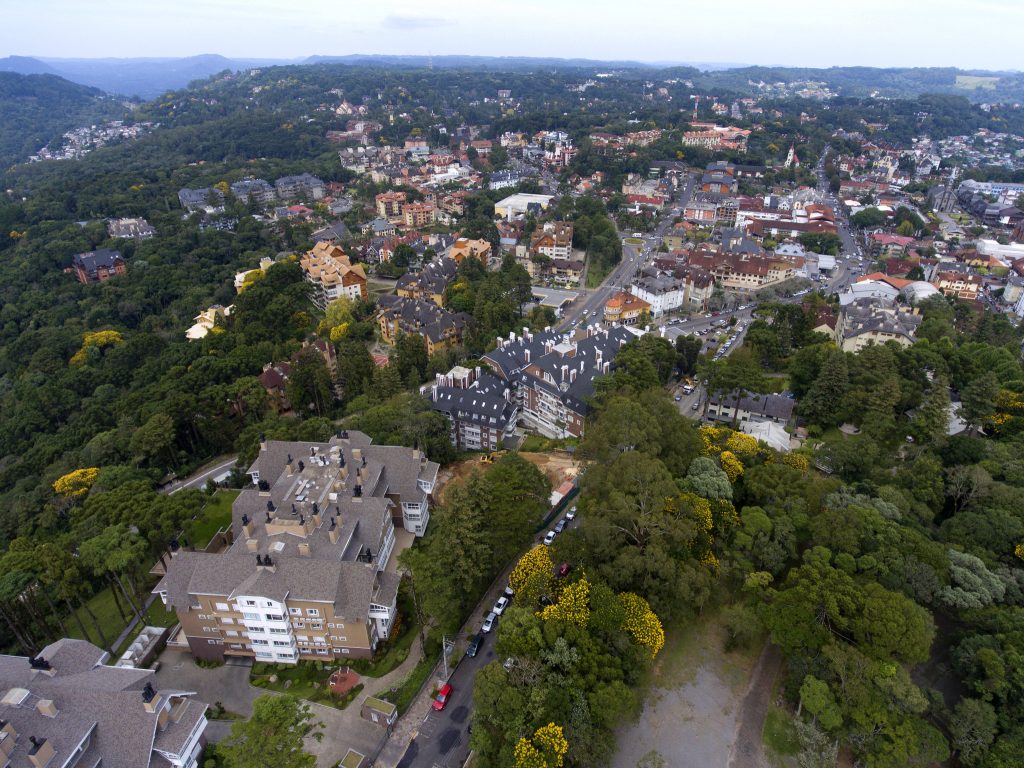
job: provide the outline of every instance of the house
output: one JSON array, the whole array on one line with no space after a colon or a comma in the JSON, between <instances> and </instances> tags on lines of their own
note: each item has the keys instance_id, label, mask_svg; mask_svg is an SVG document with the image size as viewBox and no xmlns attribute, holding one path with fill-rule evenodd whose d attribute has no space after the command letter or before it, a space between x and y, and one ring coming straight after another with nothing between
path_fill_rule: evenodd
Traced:
<instances>
[{"instance_id":1,"label":"house","mask_svg":"<svg viewBox=\"0 0 1024 768\"><path fill-rule=\"evenodd\" d=\"M882 344L892 341L906 347L913 345L917 329L922 321L922 317L913 311L907 310L889 299L859 298L841 307L835 329L836 344L845 352L855 352L871 344Z\"/></svg>"},{"instance_id":2,"label":"house","mask_svg":"<svg viewBox=\"0 0 1024 768\"><path fill-rule=\"evenodd\" d=\"M570 259L572 255L573 225L567 222L556 221L545 223L543 227L534 231L531 237L529 248L530 256L544 256L550 259Z\"/></svg>"},{"instance_id":3,"label":"house","mask_svg":"<svg viewBox=\"0 0 1024 768\"><path fill-rule=\"evenodd\" d=\"M321 179L308 173L282 177L275 181L276 195L283 200L302 198L315 201L323 198L325 194L325 184Z\"/></svg>"},{"instance_id":4,"label":"house","mask_svg":"<svg viewBox=\"0 0 1024 768\"><path fill-rule=\"evenodd\" d=\"M689 264L677 257L668 256L655 259L653 263L654 269L671 276L682 283L683 289L683 295L682 308L690 311L706 311L710 299L714 291L714 276L702 268Z\"/></svg>"},{"instance_id":5,"label":"house","mask_svg":"<svg viewBox=\"0 0 1024 768\"><path fill-rule=\"evenodd\" d=\"M260 260L258 269L245 270L235 274L233 282L236 293L241 293L245 288L247 283L254 279L256 275L265 273L275 263L270 257L264 257Z\"/></svg>"},{"instance_id":6,"label":"house","mask_svg":"<svg viewBox=\"0 0 1024 768\"><path fill-rule=\"evenodd\" d=\"M591 326L573 335L557 334L549 329L535 333L525 328L521 337L511 333L508 339L500 339L498 347L482 357L496 375L511 387L520 411L520 425L531 428L548 438L582 437L596 378L609 372L613 360L621 347L637 334L621 325L606 330Z\"/></svg>"},{"instance_id":7,"label":"house","mask_svg":"<svg viewBox=\"0 0 1024 768\"><path fill-rule=\"evenodd\" d=\"M400 334L410 334L422 336L427 348L428 355L445 348L461 344L463 335L472 319L470 315L461 312L453 313L431 302L420 299L397 296L383 296L378 299L378 311L377 316L382 338L385 343L393 345Z\"/></svg>"},{"instance_id":8,"label":"house","mask_svg":"<svg viewBox=\"0 0 1024 768\"><path fill-rule=\"evenodd\" d=\"M437 373L435 382L430 389L430 398L433 410L445 416L450 424L450 437L453 447L464 450L496 450L500 448L504 439L513 436L519 415L519 410L508 384L478 366L472 369L456 366L446 374Z\"/></svg>"},{"instance_id":9,"label":"house","mask_svg":"<svg viewBox=\"0 0 1024 768\"><path fill-rule=\"evenodd\" d=\"M233 306L224 307L219 304L215 304L205 310L194 318L194 325L189 328L185 333L187 340L191 341L205 338L216 325L218 321L230 316Z\"/></svg>"},{"instance_id":10,"label":"house","mask_svg":"<svg viewBox=\"0 0 1024 768\"><path fill-rule=\"evenodd\" d=\"M621 323L625 325L636 325L644 314L651 315L651 305L647 302L630 292L624 291L619 291L607 300L604 307L604 321L610 323Z\"/></svg>"},{"instance_id":11,"label":"house","mask_svg":"<svg viewBox=\"0 0 1024 768\"><path fill-rule=\"evenodd\" d=\"M362 264L352 264L346 253L338 246L325 241L318 243L301 258L300 264L306 280L314 287L312 299L320 309L325 309L332 301L343 296L355 301L367 300L368 296L366 275Z\"/></svg>"},{"instance_id":12,"label":"house","mask_svg":"<svg viewBox=\"0 0 1024 768\"><path fill-rule=\"evenodd\" d=\"M326 242L331 243L336 243L340 241L346 240L350 237L350 233L347 227L343 221L338 220L312 233L311 237L314 243Z\"/></svg>"},{"instance_id":13,"label":"house","mask_svg":"<svg viewBox=\"0 0 1024 768\"><path fill-rule=\"evenodd\" d=\"M107 230L109 237L114 238L143 240L152 237L156 234L156 229L143 218L122 218L120 219L112 219L107 221Z\"/></svg>"},{"instance_id":14,"label":"house","mask_svg":"<svg viewBox=\"0 0 1024 768\"><path fill-rule=\"evenodd\" d=\"M76 276L80 283L85 284L104 282L116 275L126 274L126 264L118 251L103 249L94 251L76 254L72 257L72 265L70 269Z\"/></svg>"},{"instance_id":15,"label":"house","mask_svg":"<svg viewBox=\"0 0 1024 768\"><path fill-rule=\"evenodd\" d=\"M109 665L109 653L87 641L64 638L45 646L34 657L0 656L0 688L5 692L0 702L0 764L14 768L197 768L205 742L207 704L196 699L191 691L156 689L154 670Z\"/></svg>"},{"instance_id":16,"label":"house","mask_svg":"<svg viewBox=\"0 0 1024 768\"><path fill-rule=\"evenodd\" d=\"M792 399L773 394L756 394L744 391L736 390L727 394L713 393L709 396L707 404L707 418L724 422L750 422L754 423L771 422L784 425L791 419L795 408L795 403Z\"/></svg>"},{"instance_id":17,"label":"house","mask_svg":"<svg viewBox=\"0 0 1024 768\"><path fill-rule=\"evenodd\" d=\"M751 131L728 126L720 126L713 123L694 122L690 124L699 130L683 132L682 141L683 146L699 147L710 150L725 149L746 152L747 144Z\"/></svg>"},{"instance_id":18,"label":"house","mask_svg":"<svg viewBox=\"0 0 1024 768\"><path fill-rule=\"evenodd\" d=\"M248 177L230 185L231 192L237 199L248 204L254 202L262 204L273 202L277 196L274 187L264 180Z\"/></svg>"},{"instance_id":19,"label":"house","mask_svg":"<svg viewBox=\"0 0 1024 768\"><path fill-rule=\"evenodd\" d=\"M392 237L398 233L395 224L384 218L377 218L362 226L362 233L371 235L373 238Z\"/></svg>"},{"instance_id":20,"label":"house","mask_svg":"<svg viewBox=\"0 0 1024 768\"><path fill-rule=\"evenodd\" d=\"M465 258L469 257L476 258L486 267L491 256L491 244L486 240L479 239L475 240L463 238L459 238L454 243L449 250L447 256L458 264Z\"/></svg>"},{"instance_id":21,"label":"house","mask_svg":"<svg viewBox=\"0 0 1024 768\"><path fill-rule=\"evenodd\" d=\"M427 264L418 273L408 272L398 279L396 287L397 296L430 301L439 307L443 306L445 292L450 284L455 279L458 269L457 263L452 258L441 258Z\"/></svg>"},{"instance_id":22,"label":"house","mask_svg":"<svg viewBox=\"0 0 1024 768\"><path fill-rule=\"evenodd\" d=\"M914 242L914 238L879 232L875 232L870 235L869 240L869 251L872 256L879 257L901 256L906 254L910 245Z\"/></svg>"},{"instance_id":23,"label":"house","mask_svg":"<svg viewBox=\"0 0 1024 768\"><path fill-rule=\"evenodd\" d=\"M265 364L261 373L257 378L267 394L271 406L276 413L284 413L290 411L292 407L287 395L287 384L292 368L292 364L298 360L305 350L312 349L319 353L331 375L335 375L337 367L337 353L334 344L322 339L311 341L304 341L300 349L293 353L289 361Z\"/></svg>"},{"instance_id":24,"label":"house","mask_svg":"<svg viewBox=\"0 0 1024 768\"><path fill-rule=\"evenodd\" d=\"M407 193L399 191L389 191L375 195L375 206L378 216L392 223L397 223L402 220L402 206L407 202Z\"/></svg>"},{"instance_id":25,"label":"house","mask_svg":"<svg viewBox=\"0 0 1024 768\"><path fill-rule=\"evenodd\" d=\"M214 213L223 206L224 196L220 190L215 188L201 188L195 189L183 188L178 191L178 199L183 208L190 212L203 211Z\"/></svg>"},{"instance_id":26,"label":"house","mask_svg":"<svg viewBox=\"0 0 1024 768\"><path fill-rule=\"evenodd\" d=\"M396 521L418 536L426 531L439 467L416 449L393 446L375 446L364 433L341 431L327 442L292 442L261 439L257 457L247 471L253 485L242 490L232 506L231 545L224 553L176 551L167 565L166 574L153 590L166 606L176 611L181 627L168 645L189 650L197 659L221 661L231 656L292 665L301 660L368 658L389 635L396 619L399 576L387 569L394 548Z\"/></svg>"},{"instance_id":27,"label":"house","mask_svg":"<svg viewBox=\"0 0 1024 768\"><path fill-rule=\"evenodd\" d=\"M526 260L525 266L530 277L535 280L547 280L562 286L577 286L581 280L585 266L585 262L562 258L550 258L539 256Z\"/></svg>"},{"instance_id":28,"label":"house","mask_svg":"<svg viewBox=\"0 0 1024 768\"><path fill-rule=\"evenodd\" d=\"M973 301L977 299L983 287L982 279L979 275L953 271L939 271L932 282L942 294L964 300Z\"/></svg>"}]
</instances>

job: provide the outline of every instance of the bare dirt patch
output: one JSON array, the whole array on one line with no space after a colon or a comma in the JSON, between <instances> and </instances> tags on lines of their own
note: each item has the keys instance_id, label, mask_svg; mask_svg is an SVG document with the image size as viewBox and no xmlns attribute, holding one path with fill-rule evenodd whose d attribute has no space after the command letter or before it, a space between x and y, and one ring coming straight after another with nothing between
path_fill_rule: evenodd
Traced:
<instances>
[{"instance_id":1,"label":"bare dirt patch","mask_svg":"<svg viewBox=\"0 0 1024 768\"><path fill-rule=\"evenodd\" d=\"M579 470L579 463L573 459L572 455L562 450L544 453L520 452L520 456L535 465L547 477L553 488L557 488L561 483L576 476ZM454 482L463 481L475 471L484 471L491 465L481 462L480 458L482 454L474 454L468 458L445 466L438 475L438 489L434 496L439 502L443 502L446 493Z\"/></svg>"}]
</instances>

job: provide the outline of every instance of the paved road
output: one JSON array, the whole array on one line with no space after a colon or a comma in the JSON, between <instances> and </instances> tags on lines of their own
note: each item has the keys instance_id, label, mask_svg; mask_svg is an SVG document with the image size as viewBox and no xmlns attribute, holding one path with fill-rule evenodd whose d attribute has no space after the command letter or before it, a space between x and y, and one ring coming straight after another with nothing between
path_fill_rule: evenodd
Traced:
<instances>
[{"instance_id":1,"label":"paved road","mask_svg":"<svg viewBox=\"0 0 1024 768\"><path fill-rule=\"evenodd\" d=\"M176 481L163 490L170 495L187 488L202 488L209 478L218 476L231 469L235 464L237 456L232 455L212 466L201 469L198 473L194 474L182 481Z\"/></svg>"}]
</instances>

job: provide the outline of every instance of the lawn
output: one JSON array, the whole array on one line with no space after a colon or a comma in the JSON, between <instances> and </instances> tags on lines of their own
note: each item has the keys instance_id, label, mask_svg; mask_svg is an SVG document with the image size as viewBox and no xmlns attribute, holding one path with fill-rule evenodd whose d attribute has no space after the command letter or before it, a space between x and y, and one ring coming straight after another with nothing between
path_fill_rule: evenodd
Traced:
<instances>
[{"instance_id":1,"label":"lawn","mask_svg":"<svg viewBox=\"0 0 1024 768\"><path fill-rule=\"evenodd\" d=\"M343 697L336 697L330 691L328 680L333 670L340 665L322 661L300 661L297 665L288 667L274 664L254 663L250 675L250 682L257 687L275 691L311 701L343 709L355 696L351 691ZM357 693L362 690L362 683L353 689Z\"/></svg>"},{"instance_id":2,"label":"lawn","mask_svg":"<svg viewBox=\"0 0 1024 768\"><path fill-rule=\"evenodd\" d=\"M96 594L87 601L88 607L96 617L107 643L113 642L127 624L118 612L110 587ZM76 612L88 633L88 637L83 637L79 623L73 618L65 621L69 637L88 640L101 647L106 647L100 638L87 611L80 609ZM165 627L171 626L177 621L175 612L166 610L161 601L157 599L144 614L145 625ZM120 654L141 630L140 624L120 648L115 649ZM130 610L122 599L122 603L131 620Z\"/></svg>"},{"instance_id":3,"label":"lawn","mask_svg":"<svg viewBox=\"0 0 1024 768\"><path fill-rule=\"evenodd\" d=\"M391 672L407 659L411 648L419 634L419 626L415 620L415 608L407 580L403 580L400 585L397 603L398 624L397 634L393 633L387 642L378 647L378 656L372 660L354 659L348 662L349 667L363 677L380 677Z\"/></svg>"},{"instance_id":4,"label":"lawn","mask_svg":"<svg viewBox=\"0 0 1024 768\"><path fill-rule=\"evenodd\" d=\"M608 266L604 268L600 267L592 260L588 264L587 268L586 287L589 289L594 289L600 286L607 276L611 271L612 267Z\"/></svg>"},{"instance_id":5,"label":"lawn","mask_svg":"<svg viewBox=\"0 0 1024 768\"><path fill-rule=\"evenodd\" d=\"M219 530L229 527L231 522L231 508L240 491L220 489L216 492L207 503L198 517L186 525L185 530L188 543L197 550L202 550Z\"/></svg>"},{"instance_id":6,"label":"lawn","mask_svg":"<svg viewBox=\"0 0 1024 768\"><path fill-rule=\"evenodd\" d=\"M393 691L390 689L378 692L375 696L383 700L388 701L396 705L400 714L404 713L429 676L436 663L434 659L423 658L410 673Z\"/></svg>"},{"instance_id":7,"label":"lawn","mask_svg":"<svg viewBox=\"0 0 1024 768\"><path fill-rule=\"evenodd\" d=\"M790 715L772 703L768 709L762 734L763 741L770 756L780 763L785 763L784 757L796 755L800 750L800 745L794 725Z\"/></svg>"},{"instance_id":8,"label":"lawn","mask_svg":"<svg viewBox=\"0 0 1024 768\"><path fill-rule=\"evenodd\" d=\"M994 89L1000 78L995 76L956 75L955 87L970 90L983 89Z\"/></svg>"}]
</instances>

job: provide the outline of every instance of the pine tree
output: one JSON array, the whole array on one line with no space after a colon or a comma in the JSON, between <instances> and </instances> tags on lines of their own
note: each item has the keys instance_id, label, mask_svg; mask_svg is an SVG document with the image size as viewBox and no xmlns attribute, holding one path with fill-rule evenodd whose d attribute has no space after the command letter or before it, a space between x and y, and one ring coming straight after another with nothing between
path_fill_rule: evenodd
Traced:
<instances>
[{"instance_id":1,"label":"pine tree","mask_svg":"<svg viewBox=\"0 0 1024 768\"><path fill-rule=\"evenodd\" d=\"M838 423L838 413L841 402L849 387L849 375L845 353L835 349L826 359L818 375L800 406L801 413L809 422L822 426L829 426Z\"/></svg>"}]
</instances>

